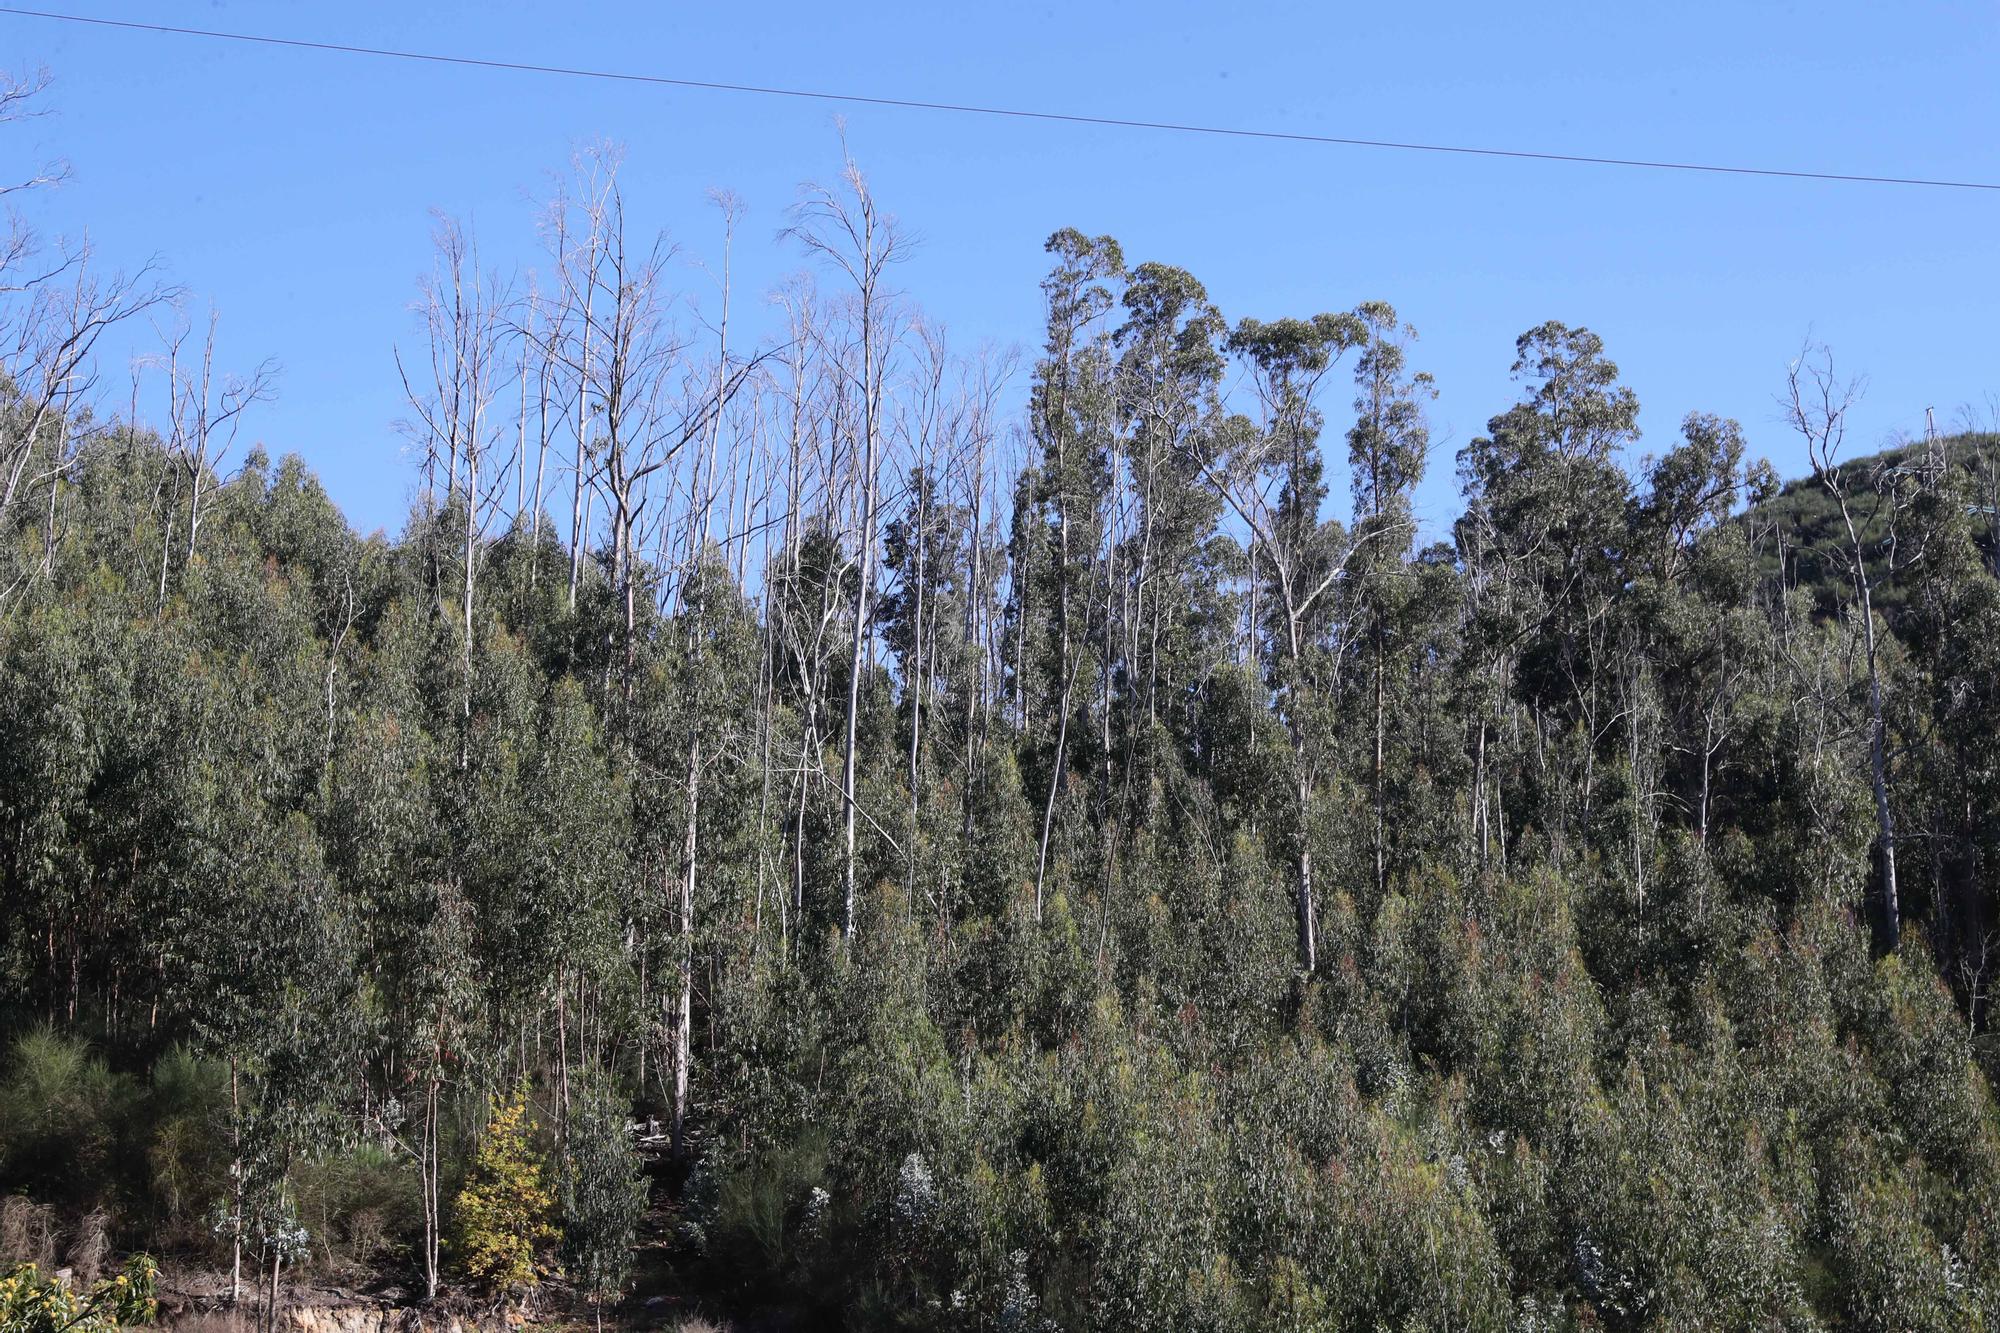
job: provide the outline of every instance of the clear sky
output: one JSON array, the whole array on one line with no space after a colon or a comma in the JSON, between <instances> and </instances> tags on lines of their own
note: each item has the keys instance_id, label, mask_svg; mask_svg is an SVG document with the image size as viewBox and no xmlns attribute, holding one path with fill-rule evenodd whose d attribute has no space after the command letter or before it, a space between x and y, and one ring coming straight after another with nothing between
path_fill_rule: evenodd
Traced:
<instances>
[{"instance_id":1,"label":"clear sky","mask_svg":"<svg viewBox=\"0 0 2000 1333\"><path fill-rule=\"evenodd\" d=\"M1451 455L1510 400L1513 337L1549 317L1597 329L1643 403L1644 448L1666 448L1688 410L1734 415L1785 474L1802 468L1774 406L1786 362L1809 333L1870 379L1854 446L1921 429L1927 404L1945 421L2000 390L2000 194L1711 176L1273 143L852 106L840 114L878 196L923 243L898 281L959 343L1035 343L1045 236L1065 224L1119 237L1130 260L1158 259L1191 269L1230 319L1303 314L1386 298L1421 331L1413 362L1437 375L1436 452L1420 502L1432 523L1457 512ZM466 0L405 4L68 0L72 12L339 42L707 79L1326 134L1866 173L2000 181L2000 8L1990 0L1567 4L847 4ZM48 66L56 115L0 137L0 166L52 149L71 159L75 180L32 208L45 230L88 228L106 257L131 264L156 254L177 282L221 310L227 360L280 362L279 396L247 427L275 453L303 453L358 526L399 528L411 488L391 346L417 339L408 303L428 262L429 209L472 219L489 263L536 260L531 202L577 141L605 135L626 144L629 210L702 255L717 250L710 186L743 196L738 289L762 290L803 260L776 237L799 183L838 172L833 105L432 66L78 27L0 14L0 64ZM1345 394L1330 403L1336 451Z\"/></svg>"}]
</instances>

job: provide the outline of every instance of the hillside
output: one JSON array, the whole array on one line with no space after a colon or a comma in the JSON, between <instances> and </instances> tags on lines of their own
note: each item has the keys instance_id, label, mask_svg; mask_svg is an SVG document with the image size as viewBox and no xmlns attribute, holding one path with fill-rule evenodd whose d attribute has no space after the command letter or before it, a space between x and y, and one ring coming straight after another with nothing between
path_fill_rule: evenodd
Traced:
<instances>
[{"instance_id":1,"label":"hillside","mask_svg":"<svg viewBox=\"0 0 2000 1333\"><path fill-rule=\"evenodd\" d=\"M1837 503L1819 480L1809 476L1791 480L1744 516L1745 523L1765 524L1785 537L1782 557L1787 580L1811 589L1823 612L1852 599L1851 574L1841 555L1849 543ZM1907 594L1906 582L1898 577L1897 502L1905 503L1919 484L1930 451L1920 442L1842 461L1840 467L1871 570L1880 583L1877 607L1894 619L1902 612ZM1965 433L1940 438L1936 449L1961 485L1975 540L1990 569L2000 569L2000 435ZM1765 551L1758 571L1765 579L1777 579L1782 555L1775 544Z\"/></svg>"},{"instance_id":2,"label":"hillside","mask_svg":"<svg viewBox=\"0 0 2000 1333\"><path fill-rule=\"evenodd\" d=\"M1026 409L1003 415L992 360L958 351L881 282L894 235L858 170L790 218L829 293L783 292L795 336L751 347L673 330L683 300L589 175L538 222L557 272L528 306L486 282L462 230L442 225L408 376L413 506L396 537L355 533L302 461L232 444L258 381L211 378L190 334L141 365L123 416L71 394L88 367L0 369L0 1326L101 1328L146 1317L129 1277L161 1260L161 1294L191 1328L278 1324L288 1296L380 1323L507 1317L650 1328L699 1313L762 1330L1957 1330L2000 1327L2000 1123L1990 1025L2000 871L2000 602L1989 505L1951 475L1908 479L1896 525L1892 641L1858 616L1798 614L1795 583L1842 604L1823 496L1797 483L1741 519L1746 443L1737 423L1705 414L1634 477L1639 401L1598 334L1551 319L1511 349L1518 393L1457 456L1466 505L1448 544L1414 550L1412 506L1431 444L1415 334L1383 300L1267 321L1224 313L1193 274L1068 228L1050 236ZM23 327L60 330L152 310L28 303ZM1334 476L1350 484L1354 525L1323 520ZM1955 443L1987 483L1992 440Z\"/></svg>"}]
</instances>

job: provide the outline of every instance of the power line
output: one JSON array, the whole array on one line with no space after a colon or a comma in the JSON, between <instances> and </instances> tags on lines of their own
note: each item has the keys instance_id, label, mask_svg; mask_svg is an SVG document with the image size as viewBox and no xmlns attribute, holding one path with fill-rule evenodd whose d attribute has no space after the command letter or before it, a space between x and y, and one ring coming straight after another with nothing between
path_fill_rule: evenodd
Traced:
<instances>
[{"instance_id":1,"label":"power line","mask_svg":"<svg viewBox=\"0 0 2000 1333\"><path fill-rule=\"evenodd\" d=\"M701 90L1072 124L1285 142L1698 173L2000 192L2000 182L1990 182L1859 174L1610 157L1499 148L1344 137L1288 131L1228 127L743 84L412 51L105 18L0 5L0 14L93 26L314 51L485 69Z\"/></svg>"}]
</instances>

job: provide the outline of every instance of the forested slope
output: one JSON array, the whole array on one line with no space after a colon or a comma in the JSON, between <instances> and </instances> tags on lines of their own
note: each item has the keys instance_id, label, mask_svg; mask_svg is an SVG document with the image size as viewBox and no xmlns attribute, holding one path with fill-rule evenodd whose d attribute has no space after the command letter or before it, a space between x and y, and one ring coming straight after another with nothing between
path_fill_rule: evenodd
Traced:
<instances>
[{"instance_id":1,"label":"forested slope","mask_svg":"<svg viewBox=\"0 0 2000 1333\"><path fill-rule=\"evenodd\" d=\"M1878 579L1874 600L1893 628L1902 629L1911 584L1903 571L1920 566L1906 530L1910 503L1924 487L1926 468L1944 464L1959 474L1955 482L1966 510L1971 537L1990 570L2000 570L2000 434L1967 432L1837 461L1864 544L1867 566ZM1819 475L1809 475L1788 482L1755 503L1739 521L1767 524L1778 539L1764 544L1759 576L1809 588L1818 614L1834 616L1853 592L1847 537L1838 504Z\"/></svg>"},{"instance_id":2,"label":"forested slope","mask_svg":"<svg viewBox=\"0 0 2000 1333\"><path fill-rule=\"evenodd\" d=\"M635 1203L627 1114L662 1122L675 1229L654 1277L722 1312L777 1311L803 1328L1965 1329L2000 1317L2000 1140L1986 1030L2000 801L2000 601L1964 451L1895 493L1895 553L1864 533L1861 567L1901 590L1872 657L1853 579L1802 578L1803 548L1851 560L1797 489L1746 511L1745 443L1735 423L1697 415L1641 464L1634 398L1593 333L1548 322L1518 341L1519 393L1458 456L1466 510L1443 544L1415 547L1409 495L1431 459L1411 335L1386 304L1263 322L1224 317L1190 274L1067 230L1049 241L1048 322L1012 450L991 364L958 357L881 283L884 229L858 175L799 215L829 290L788 289L792 337L755 349L666 338L658 286L611 275L624 237L601 207L555 249L572 302L529 309L482 287L447 230L413 409L422 446L417 506L400 536L357 536L299 462L224 453L220 387L179 361L153 425L91 415L24 360L0 384L0 798L1 1258L64 1258L84 1236L285 1283L307 1270L381 1275L414 1295L530 1282L523 1246L583 1292L622 1290ZM1871 793L1875 661L1891 839ZM1351 487L1353 523L1327 519L1334 477Z\"/></svg>"}]
</instances>

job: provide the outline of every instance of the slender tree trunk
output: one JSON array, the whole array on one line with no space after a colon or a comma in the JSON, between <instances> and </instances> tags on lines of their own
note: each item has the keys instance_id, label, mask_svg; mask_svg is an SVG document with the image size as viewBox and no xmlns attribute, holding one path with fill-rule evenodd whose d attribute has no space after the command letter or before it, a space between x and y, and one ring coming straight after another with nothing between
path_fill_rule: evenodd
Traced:
<instances>
[{"instance_id":1,"label":"slender tree trunk","mask_svg":"<svg viewBox=\"0 0 2000 1333\"><path fill-rule=\"evenodd\" d=\"M180 471L177 465L170 468L173 478L173 488L165 507L160 556L160 566L156 604L156 612L163 612L168 586L168 567L178 505Z\"/></svg>"},{"instance_id":2,"label":"slender tree trunk","mask_svg":"<svg viewBox=\"0 0 2000 1333\"><path fill-rule=\"evenodd\" d=\"M701 744L698 730L690 739L686 780L686 806L679 908L679 937L677 945L677 994L673 1048L672 1153L677 1161L684 1156L691 1057L691 1036L694 896L697 867L698 804Z\"/></svg>"},{"instance_id":3,"label":"slender tree trunk","mask_svg":"<svg viewBox=\"0 0 2000 1333\"><path fill-rule=\"evenodd\" d=\"M928 546L927 487L919 490L916 508L916 572L913 635L906 687L911 707L907 776L910 796L909 853L906 859L905 911L911 910L915 894L916 866L921 808L919 772L924 705L925 602Z\"/></svg>"},{"instance_id":4,"label":"slender tree trunk","mask_svg":"<svg viewBox=\"0 0 2000 1333\"><path fill-rule=\"evenodd\" d=\"M567 982L560 967L555 978L556 1022L556 1033L558 1040L558 1090L560 1123L566 1125L569 1119L570 1097L570 1058L567 1019Z\"/></svg>"},{"instance_id":5,"label":"slender tree trunk","mask_svg":"<svg viewBox=\"0 0 2000 1333\"><path fill-rule=\"evenodd\" d=\"M1316 917L1310 821L1312 790L1303 754L1296 757L1294 792L1299 822L1294 834L1297 840L1296 854L1297 896L1295 906L1299 955L1302 971L1311 976L1317 969Z\"/></svg>"},{"instance_id":6,"label":"slender tree trunk","mask_svg":"<svg viewBox=\"0 0 2000 1333\"><path fill-rule=\"evenodd\" d=\"M240 1083L238 1057L232 1052L229 1060L230 1076L232 1165L231 1170L232 1248L230 1301L233 1306L240 1301L242 1276L242 1235L244 1223L244 1164L242 1159Z\"/></svg>"},{"instance_id":7,"label":"slender tree trunk","mask_svg":"<svg viewBox=\"0 0 2000 1333\"><path fill-rule=\"evenodd\" d=\"M462 613L461 626L463 638L461 730L459 766L462 772L469 764L474 658L474 604L477 556L477 523L479 508L478 441L468 440L466 448L467 480L462 551ZM475 415L474 430L478 429Z\"/></svg>"},{"instance_id":8,"label":"slender tree trunk","mask_svg":"<svg viewBox=\"0 0 2000 1333\"><path fill-rule=\"evenodd\" d=\"M1035 920L1038 925L1043 917L1044 886L1055 806L1061 788L1066 762L1066 743L1071 710L1070 691L1066 684L1062 695L1057 736L1041 827L1033 903Z\"/></svg>"},{"instance_id":9,"label":"slender tree trunk","mask_svg":"<svg viewBox=\"0 0 2000 1333\"><path fill-rule=\"evenodd\" d=\"M855 926L856 890L856 794L858 726L862 678L866 664L870 591L873 575L877 456L877 404L875 382L874 294L872 288L862 293L863 389L863 473L860 479L862 507L859 541L859 581L855 597L842 776L843 812L843 885L844 895L843 940L851 943Z\"/></svg>"},{"instance_id":10,"label":"slender tree trunk","mask_svg":"<svg viewBox=\"0 0 2000 1333\"><path fill-rule=\"evenodd\" d=\"M282 1261L282 1253L274 1243L272 1247L272 1257L270 1270L268 1299L266 1305L267 1328L274 1333L277 1327L278 1306L280 1285L280 1269Z\"/></svg>"},{"instance_id":11,"label":"slender tree trunk","mask_svg":"<svg viewBox=\"0 0 2000 1333\"><path fill-rule=\"evenodd\" d=\"M586 538L585 500L590 466L589 427L587 407L588 357L587 348L584 358L585 369L579 375L576 430L577 442L572 497L570 565L568 583L568 610L575 612Z\"/></svg>"},{"instance_id":12,"label":"slender tree trunk","mask_svg":"<svg viewBox=\"0 0 2000 1333\"><path fill-rule=\"evenodd\" d=\"M1644 850L1651 799L1647 777L1642 768L1640 711L1642 702L1643 681L1635 653L1631 682L1631 695L1628 705L1628 762L1635 791L1631 850L1635 889L1640 912L1644 912L1646 897ZM1705 837L1708 757L1705 751L1703 761L1703 780L1701 824L1701 836Z\"/></svg>"},{"instance_id":13,"label":"slender tree trunk","mask_svg":"<svg viewBox=\"0 0 2000 1333\"><path fill-rule=\"evenodd\" d=\"M545 475L550 439L548 423L549 377L548 361L544 358L538 377L537 402L538 443L530 513L529 541L531 556L529 571L530 590L537 585L540 566L540 533L544 495Z\"/></svg>"},{"instance_id":14,"label":"slender tree trunk","mask_svg":"<svg viewBox=\"0 0 2000 1333\"><path fill-rule=\"evenodd\" d=\"M1894 816L1890 801L1886 752L1886 728L1869 582L1861 563L1858 541L1855 546L1856 581L1860 591L1864 638L1869 675L1869 691L1871 788L1878 826L1878 841L1882 880L1881 920L1884 949L1893 952L1900 940L1900 914L1896 856L1897 842Z\"/></svg>"},{"instance_id":15,"label":"slender tree trunk","mask_svg":"<svg viewBox=\"0 0 2000 1333\"><path fill-rule=\"evenodd\" d=\"M1384 701L1384 637L1378 609L1376 613L1373 692L1374 737L1373 756L1373 830L1375 881L1378 902L1386 894L1385 828Z\"/></svg>"}]
</instances>

